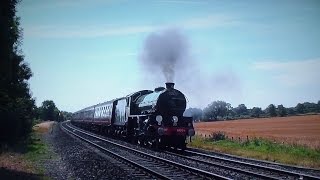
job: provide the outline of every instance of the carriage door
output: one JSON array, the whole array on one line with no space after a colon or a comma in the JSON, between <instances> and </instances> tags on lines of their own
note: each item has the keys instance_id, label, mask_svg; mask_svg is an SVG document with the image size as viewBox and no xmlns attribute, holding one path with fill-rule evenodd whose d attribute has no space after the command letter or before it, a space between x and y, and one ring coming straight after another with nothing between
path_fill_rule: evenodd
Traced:
<instances>
[{"instance_id":1,"label":"carriage door","mask_svg":"<svg viewBox=\"0 0 320 180\"><path fill-rule=\"evenodd\" d=\"M117 102L115 110L115 123L113 124L118 125L124 125L126 122L126 106L127 102L126 104L126 99L119 99Z\"/></svg>"}]
</instances>

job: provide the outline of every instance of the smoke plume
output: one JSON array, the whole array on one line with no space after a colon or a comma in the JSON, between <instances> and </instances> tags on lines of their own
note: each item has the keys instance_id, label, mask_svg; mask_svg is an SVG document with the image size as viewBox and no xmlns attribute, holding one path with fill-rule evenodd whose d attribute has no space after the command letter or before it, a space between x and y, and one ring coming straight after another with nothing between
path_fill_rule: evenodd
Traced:
<instances>
[{"instance_id":1,"label":"smoke plume","mask_svg":"<svg viewBox=\"0 0 320 180\"><path fill-rule=\"evenodd\" d=\"M167 82L173 82L174 80L177 69L177 66L183 64L182 61L187 58L188 54L188 45L186 37L180 32L176 29L170 29L160 32L152 33L147 37L144 44L143 51L141 58L142 63L149 72L155 73L155 71L161 71L165 78Z\"/></svg>"},{"instance_id":2,"label":"smoke plume","mask_svg":"<svg viewBox=\"0 0 320 180\"><path fill-rule=\"evenodd\" d=\"M231 65L224 68L212 66L212 64L217 64L218 59L213 59L209 60L204 58L199 58L200 55L193 52L186 36L177 29L171 29L152 33L146 37L141 54L139 59L143 73L142 80L140 81L145 88L155 87L164 85L163 79L160 77L164 77L167 82L172 82L176 83L175 87L184 93L188 99L188 103L193 107L198 107L203 108L208 104L214 100L224 100L228 102L241 99L242 97L242 92L241 81L236 72L233 71ZM201 55L205 57L208 52L202 52ZM212 63L209 61L216 61L216 63Z\"/></svg>"}]
</instances>

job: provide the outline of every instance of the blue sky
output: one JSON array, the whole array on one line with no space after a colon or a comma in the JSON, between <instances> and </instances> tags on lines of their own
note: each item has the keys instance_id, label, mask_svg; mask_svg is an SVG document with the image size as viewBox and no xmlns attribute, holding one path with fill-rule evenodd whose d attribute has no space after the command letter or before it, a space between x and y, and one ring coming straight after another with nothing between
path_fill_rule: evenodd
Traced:
<instances>
[{"instance_id":1,"label":"blue sky","mask_svg":"<svg viewBox=\"0 0 320 180\"><path fill-rule=\"evenodd\" d=\"M23 30L23 42L22 49L25 56L25 60L29 63L34 74L30 81L30 87L38 106L46 99L54 100L59 109L73 112L84 107L126 95L134 91L162 86L165 81L164 77L156 72L151 74L143 69L140 60L145 39L150 33L162 31L169 28L176 28L188 39L191 65L186 66L175 78L176 88L185 93L188 99L189 107L198 107L202 108L214 100L223 100L229 102L234 107L243 102L249 108L256 106L264 108L270 104L289 106L294 106L299 102L317 102L320 98L320 1L231 1L195 0L156 0L152 1L108 0L97 0L93 1L85 0L74 1L62 0L51 1L47 0L23 0L18 7L18 14L21 18L21 26Z\"/></svg>"}]
</instances>

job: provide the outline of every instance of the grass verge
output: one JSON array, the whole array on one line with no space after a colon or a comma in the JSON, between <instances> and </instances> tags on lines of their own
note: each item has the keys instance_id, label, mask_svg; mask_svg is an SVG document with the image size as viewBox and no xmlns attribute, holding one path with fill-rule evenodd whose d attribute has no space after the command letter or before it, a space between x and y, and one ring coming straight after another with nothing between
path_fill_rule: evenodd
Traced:
<instances>
[{"instance_id":1,"label":"grass verge","mask_svg":"<svg viewBox=\"0 0 320 180\"><path fill-rule=\"evenodd\" d=\"M282 163L286 164L295 165L314 168L320 169L320 150L316 150L301 146L295 145L287 145L283 144L275 143L271 141L263 139L255 139L243 142L239 142L226 139L214 141L213 139L208 138L204 138L200 136L194 136L192 142L187 146L191 147L204 149L211 150L231 154L252 158Z\"/></svg>"},{"instance_id":2,"label":"grass verge","mask_svg":"<svg viewBox=\"0 0 320 180\"><path fill-rule=\"evenodd\" d=\"M19 143L11 147L1 154L0 155L0 167L1 169L0 174L5 174L6 179L13 179L17 178L28 179L48 179L44 175L44 171L43 162L49 159L54 158L54 154L48 146L43 139L43 136L47 133L49 133L53 124L48 125L44 126L41 124L34 127L32 132L27 140Z\"/></svg>"}]
</instances>

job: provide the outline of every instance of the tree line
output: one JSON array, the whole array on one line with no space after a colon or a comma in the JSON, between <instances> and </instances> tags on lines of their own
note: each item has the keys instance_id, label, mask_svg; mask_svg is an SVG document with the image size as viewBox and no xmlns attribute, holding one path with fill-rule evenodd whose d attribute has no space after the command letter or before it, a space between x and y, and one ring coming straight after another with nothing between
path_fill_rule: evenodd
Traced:
<instances>
[{"instance_id":1,"label":"tree line","mask_svg":"<svg viewBox=\"0 0 320 180\"><path fill-rule=\"evenodd\" d=\"M28 137L28 136L32 130L32 125L36 119L51 120L61 121L72 115L70 113L58 110L52 101L44 101L41 107L36 107L35 101L32 97L29 86L28 81L32 76L32 72L28 64L24 59L23 53L21 49L22 37L22 30L20 26L20 18L16 14L16 8L18 1L16 0L4 0L0 2L0 46L1 44L0 53L0 153L2 145L7 144L13 144Z\"/></svg>"},{"instance_id":2,"label":"tree line","mask_svg":"<svg viewBox=\"0 0 320 180\"><path fill-rule=\"evenodd\" d=\"M34 115L35 101L31 96L28 81L32 75L31 69L30 69L28 64L24 61L24 57L20 48L22 40L20 24L19 19L16 15L16 10L17 0L5 0L0 2L0 42L1 46L0 51L0 140L1 144L4 142L14 142L19 139L26 136L31 132L32 120Z\"/></svg>"},{"instance_id":3,"label":"tree line","mask_svg":"<svg viewBox=\"0 0 320 180\"><path fill-rule=\"evenodd\" d=\"M35 110L35 114L34 118L41 121L57 121L59 122L71 119L73 113L65 111L61 111L56 107L55 103L51 100L46 100L44 101L43 101L41 106L36 108Z\"/></svg>"},{"instance_id":4,"label":"tree line","mask_svg":"<svg viewBox=\"0 0 320 180\"><path fill-rule=\"evenodd\" d=\"M298 103L295 107L291 107L285 108L282 104L278 105L270 104L265 110L259 107L247 108L245 104L240 104L236 107L232 107L231 104L224 101L215 101L211 103L203 109L197 108L189 108L185 111L184 115L188 116L192 116L194 120L210 121L221 120L242 119L249 118L272 117L276 117L276 116L280 117L311 113L320 113L320 99L317 103L309 103L311 102Z\"/></svg>"}]
</instances>

